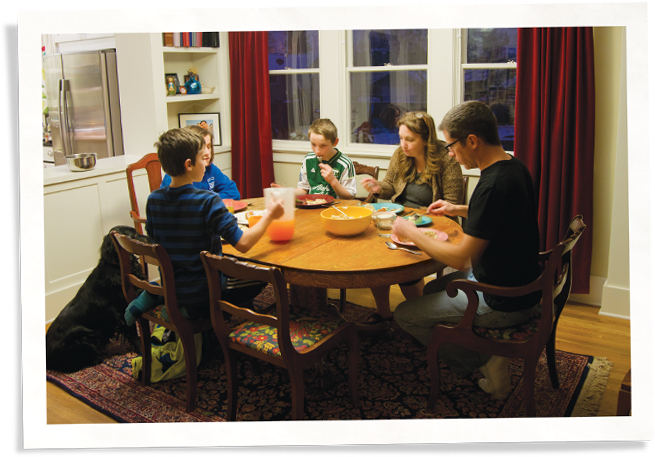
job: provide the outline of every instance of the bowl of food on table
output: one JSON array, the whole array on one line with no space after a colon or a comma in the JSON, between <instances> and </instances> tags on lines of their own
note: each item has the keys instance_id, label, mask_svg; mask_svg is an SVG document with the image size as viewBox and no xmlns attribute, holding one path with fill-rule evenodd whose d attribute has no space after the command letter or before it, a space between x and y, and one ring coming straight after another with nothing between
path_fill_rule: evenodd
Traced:
<instances>
[{"instance_id":1,"label":"bowl of food on table","mask_svg":"<svg viewBox=\"0 0 655 457\"><path fill-rule=\"evenodd\" d=\"M357 235L365 231L369 226L371 222L372 211L367 208L359 206L345 206L340 208L332 207L321 212L321 220L326 230L334 235L347 236Z\"/></svg>"}]
</instances>

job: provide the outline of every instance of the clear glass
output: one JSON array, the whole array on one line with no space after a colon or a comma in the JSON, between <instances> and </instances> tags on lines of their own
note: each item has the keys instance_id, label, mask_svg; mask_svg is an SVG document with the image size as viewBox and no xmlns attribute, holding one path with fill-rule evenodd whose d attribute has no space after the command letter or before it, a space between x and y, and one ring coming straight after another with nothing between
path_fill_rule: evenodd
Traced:
<instances>
[{"instance_id":1,"label":"clear glass","mask_svg":"<svg viewBox=\"0 0 655 457\"><path fill-rule=\"evenodd\" d=\"M313 121L320 118L319 74L295 74L291 75L273 74L270 77L272 132L272 139L308 141L308 130Z\"/></svg>"},{"instance_id":2,"label":"clear glass","mask_svg":"<svg viewBox=\"0 0 655 457\"><path fill-rule=\"evenodd\" d=\"M473 100L478 100L488 105L496 116L499 128L499 135L505 151L514 151L514 124L516 77L516 69L482 69L480 70L464 70L464 77L465 81L464 88L464 101Z\"/></svg>"},{"instance_id":3,"label":"clear glass","mask_svg":"<svg viewBox=\"0 0 655 457\"><path fill-rule=\"evenodd\" d=\"M365 66L382 66L386 64L397 65L427 65L427 29L413 29L411 30L356 30L352 31L353 41L352 49L353 57L353 63L354 67Z\"/></svg>"},{"instance_id":4,"label":"clear glass","mask_svg":"<svg viewBox=\"0 0 655 457\"><path fill-rule=\"evenodd\" d=\"M394 145L399 144L398 128L396 124L400 116L408 111L427 110L427 73L424 69L418 71L370 72L350 73L350 82L351 96L350 100L351 118L351 142L356 143L389 144Z\"/></svg>"},{"instance_id":5,"label":"clear glass","mask_svg":"<svg viewBox=\"0 0 655 457\"><path fill-rule=\"evenodd\" d=\"M506 63L509 61L516 61L517 55L517 28L486 28L484 29L467 29L467 63Z\"/></svg>"},{"instance_id":6,"label":"clear glass","mask_svg":"<svg viewBox=\"0 0 655 457\"><path fill-rule=\"evenodd\" d=\"M268 31L269 52L269 70L300 69L310 69L319 68L319 56L318 31Z\"/></svg>"}]
</instances>

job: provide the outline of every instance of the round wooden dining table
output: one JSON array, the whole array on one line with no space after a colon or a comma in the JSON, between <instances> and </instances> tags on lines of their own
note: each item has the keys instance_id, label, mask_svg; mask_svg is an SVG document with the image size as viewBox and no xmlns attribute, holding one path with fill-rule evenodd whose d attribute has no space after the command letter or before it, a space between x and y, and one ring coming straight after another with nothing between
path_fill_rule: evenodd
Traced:
<instances>
[{"instance_id":1,"label":"round wooden dining table","mask_svg":"<svg viewBox=\"0 0 655 457\"><path fill-rule=\"evenodd\" d=\"M272 241L266 233L247 253L241 253L228 244L223 244L223 253L242 260L279 267L290 285L292 303L312 301L309 307L323 309L327 307L327 289L367 288L386 285L393 285L418 279L442 270L446 266L424 253L417 255L400 250L392 250L384 244L391 239L379 236L375 224L371 223L363 233L353 236L339 236L326 231L319 216L325 207L314 208L296 208L294 233L291 240L283 242ZM464 235L461 226L450 218L425 215L433 220L427 227L439 230L449 234L446 243L460 244ZM265 209L263 198L244 199L248 204L246 211ZM362 203L358 201L336 199L340 207ZM423 210L407 209L398 216L425 211Z\"/></svg>"}]
</instances>

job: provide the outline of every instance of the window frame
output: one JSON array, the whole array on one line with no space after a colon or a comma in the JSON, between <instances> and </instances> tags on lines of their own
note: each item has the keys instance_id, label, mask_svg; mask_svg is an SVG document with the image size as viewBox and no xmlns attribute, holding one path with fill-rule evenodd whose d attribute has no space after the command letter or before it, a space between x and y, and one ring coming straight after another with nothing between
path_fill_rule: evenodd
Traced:
<instances>
[{"instance_id":1,"label":"window frame","mask_svg":"<svg viewBox=\"0 0 655 457\"><path fill-rule=\"evenodd\" d=\"M466 62L467 44L467 36L464 32L469 29L457 29L458 41L459 43L457 53L459 57L459 70L456 76L457 82L456 84L457 88L456 92L458 96L457 102L454 106L464 101L464 72L467 70L482 70L517 69L517 65L516 61L504 63L481 63L471 64ZM514 151L505 151L509 154L514 155Z\"/></svg>"},{"instance_id":2,"label":"window frame","mask_svg":"<svg viewBox=\"0 0 655 457\"><path fill-rule=\"evenodd\" d=\"M465 63L466 41L465 29L458 28L452 29L428 29L428 57L426 65L414 65L371 67L352 67L352 53L348 50L352 43L352 30L319 30L319 69L272 70L269 74L283 74L318 73L319 77L321 117L331 119L337 127L340 137L338 148L349 156L365 158L390 159L397 146L354 143L350 141L350 74L356 72L419 70L425 69L427 73L427 110L434 118L437 126L443 114L464 100L463 85L464 71L470 69L516 69L516 63L472 64ZM274 161L295 162L302 161L295 156L311 152L310 141L286 140L273 140ZM437 132L439 138L443 139L441 132Z\"/></svg>"}]
</instances>

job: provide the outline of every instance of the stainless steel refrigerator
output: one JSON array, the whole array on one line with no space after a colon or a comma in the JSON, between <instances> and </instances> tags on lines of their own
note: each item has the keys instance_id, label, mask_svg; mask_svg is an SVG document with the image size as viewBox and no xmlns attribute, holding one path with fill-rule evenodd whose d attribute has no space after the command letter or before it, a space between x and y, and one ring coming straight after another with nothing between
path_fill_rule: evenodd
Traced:
<instances>
[{"instance_id":1,"label":"stainless steel refrigerator","mask_svg":"<svg viewBox=\"0 0 655 457\"><path fill-rule=\"evenodd\" d=\"M96 153L99 159L124 154L121 121L116 58L116 51L112 50L55 54L44 57L47 99L55 165L65 164L64 156L79 153Z\"/></svg>"}]
</instances>

